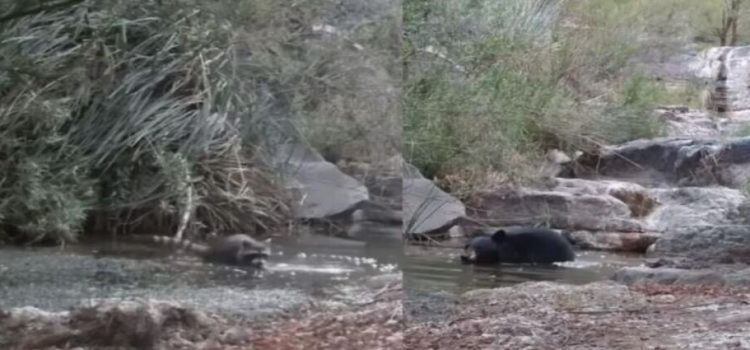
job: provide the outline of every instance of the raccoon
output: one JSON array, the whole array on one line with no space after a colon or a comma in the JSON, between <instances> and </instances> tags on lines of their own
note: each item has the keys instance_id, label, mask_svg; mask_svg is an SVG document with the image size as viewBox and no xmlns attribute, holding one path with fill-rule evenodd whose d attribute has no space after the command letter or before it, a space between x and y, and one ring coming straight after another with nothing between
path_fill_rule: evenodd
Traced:
<instances>
[{"instance_id":1,"label":"raccoon","mask_svg":"<svg viewBox=\"0 0 750 350\"><path fill-rule=\"evenodd\" d=\"M175 246L200 256L204 261L208 262L228 265L245 266L249 266L259 268L263 268L267 260L271 253L270 246L270 238L263 241L259 241L245 234L234 234L229 236L219 237L214 239L207 244L199 244L186 239L181 240L174 237L153 235L140 237L139 240L144 240L148 242L164 245Z\"/></svg>"}]
</instances>

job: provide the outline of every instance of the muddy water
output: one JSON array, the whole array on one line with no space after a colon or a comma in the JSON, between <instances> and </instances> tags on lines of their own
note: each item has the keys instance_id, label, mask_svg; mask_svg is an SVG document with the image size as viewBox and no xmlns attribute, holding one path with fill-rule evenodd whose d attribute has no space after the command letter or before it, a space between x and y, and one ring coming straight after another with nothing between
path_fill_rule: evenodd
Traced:
<instances>
[{"instance_id":1,"label":"muddy water","mask_svg":"<svg viewBox=\"0 0 750 350\"><path fill-rule=\"evenodd\" d=\"M571 284L584 284L608 279L620 267L641 264L641 256L594 252L577 252L576 261L553 266L506 265L490 266L461 265L459 258L460 250L453 248L428 248L416 246L407 246L402 264L404 289L404 309L407 322L445 322L456 312L457 302L462 293L472 290L486 288L505 287L528 281L548 281Z\"/></svg>"},{"instance_id":2,"label":"muddy water","mask_svg":"<svg viewBox=\"0 0 750 350\"><path fill-rule=\"evenodd\" d=\"M133 243L113 243L91 242L65 248L40 248L34 249L0 248L0 308L30 306L51 310L61 310L90 299L111 298L149 298L171 301L206 310L234 313L268 318L302 307L315 300L352 299L352 295L342 295L341 290L367 277L400 271L402 252L400 241L355 242L311 237L306 242L274 241L268 268L260 272L253 269L206 264L194 257L172 253L162 248Z\"/></svg>"},{"instance_id":3,"label":"muddy water","mask_svg":"<svg viewBox=\"0 0 750 350\"><path fill-rule=\"evenodd\" d=\"M405 284L414 289L428 289L445 291L451 293L462 293L473 289L502 287L528 281L550 281L573 284L583 284L607 279L618 269L624 266L640 265L642 261L640 256L588 251L577 252L576 261L550 266L511 265L507 264L495 266L478 266L461 264L458 256L460 252L455 249L446 249L415 247L408 247L403 266Z\"/></svg>"}]
</instances>

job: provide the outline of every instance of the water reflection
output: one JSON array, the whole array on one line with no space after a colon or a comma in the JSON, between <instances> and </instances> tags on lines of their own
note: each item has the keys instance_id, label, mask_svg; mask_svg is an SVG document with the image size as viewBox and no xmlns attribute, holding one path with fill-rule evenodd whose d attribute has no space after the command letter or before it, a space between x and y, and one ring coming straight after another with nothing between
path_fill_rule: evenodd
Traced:
<instances>
[{"instance_id":1,"label":"water reflection","mask_svg":"<svg viewBox=\"0 0 750 350\"><path fill-rule=\"evenodd\" d=\"M112 242L92 241L71 248L68 252L86 255L93 253L98 258L121 258L159 262L167 274L177 281L197 286L220 285L250 288L254 289L285 288L310 291L314 292L334 285L338 282L343 282L384 273L398 272L403 257L401 242L380 240L366 241L343 240L325 236L309 236L275 239L272 243L272 256L268 259L267 268L260 272L251 268L206 264L190 254L177 254L168 248L125 241Z\"/></svg>"},{"instance_id":2,"label":"water reflection","mask_svg":"<svg viewBox=\"0 0 750 350\"><path fill-rule=\"evenodd\" d=\"M516 265L506 264L494 266L485 266L463 265L455 254L442 252L438 249L422 249L415 253L411 252L406 255L403 265L405 285L407 289L439 290L454 293L462 293L473 289L501 287L529 281L552 281L573 284L583 284L607 279L618 269L623 266L639 265L641 261L639 256L594 252L578 252L576 261L550 266Z\"/></svg>"}]
</instances>

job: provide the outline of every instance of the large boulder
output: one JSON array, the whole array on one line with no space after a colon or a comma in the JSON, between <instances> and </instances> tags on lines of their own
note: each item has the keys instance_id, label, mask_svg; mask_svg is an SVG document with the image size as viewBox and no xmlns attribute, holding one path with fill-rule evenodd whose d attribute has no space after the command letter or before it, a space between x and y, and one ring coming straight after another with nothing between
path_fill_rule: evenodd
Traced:
<instances>
[{"instance_id":1,"label":"large boulder","mask_svg":"<svg viewBox=\"0 0 750 350\"><path fill-rule=\"evenodd\" d=\"M339 170L337 166L324 160L318 152L304 145L298 144L287 144L280 147L273 158L273 163L286 182L286 186L293 194L296 203L295 210L296 217L302 219L322 219L353 211L362 203L369 200L369 194L367 188L356 180Z\"/></svg>"},{"instance_id":2,"label":"large boulder","mask_svg":"<svg viewBox=\"0 0 750 350\"><path fill-rule=\"evenodd\" d=\"M424 178L416 168L408 163L403 163L403 202L405 234L427 234L447 231L465 217L466 211L464 204L459 200L437 187L431 180Z\"/></svg>"},{"instance_id":3,"label":"large boulder","mask_svg":"<svg viewBox=\"0 0 750 350\"><path fill-rule=\"evenodd\" d=\"M581 248L614 251L643 252L662 235L668 235L681 228L691 228L697 226L721 226L741 223L749 210L745 197L740 190L722 187L706 187L646 188L634 183L612 180L597 180L556 178L548 180L545 188L509 188L479 193L470 200L468 213L471 217L491 226L504 226L513 225L534 226L545 224L553 228L567 231L570 239Z\"/></svg>"},{"instance_id":4,"label":"large boulder","mask_svg":"<svg viewBox=\"0 0 750 350\"><path fill-rule=\"evenodd\" d=\"M659 237L658 233L649 232L645 233L631 232L616 232L590 231L581 230L568 232L568 238L573 242L575 246L581 249L637 253L644 253Z\"/></svg>"},{"instance_id":5,"label":"large boulder","mask_svg":"<svg viewBox=\"0 0 750 350\"><path fill-rule=\"evenodd\" d=\"M563 177L573 177L593 179L614 179L630 181L648 187L669 187L677 185L684 186L705 186L715 184L736 188L743 188L750 179L750 137L723 140L674 138L660 138L648 140L637 140L616 146L603 146L596 154L587 153L566 164L559 175Z\"/></svg>"},{"instance_id":6,"label":"large boulder","mask_svg":"<svg viewBox=\"0 0 750 350\"><path fill-rule=\"evenodd\" d=\"M628 232L645 232L642 224L633 218L630 207L624 202L613 196L607 194L585 193L577 193L567 190L541 190L522 188L508 188L481 192L475 195L468 203L469 208L468 213L471 217L491 226L534 226L544 223L551 227L570 230L607 231Z\"/></svg>"},{"instance_id":7,"label":"large boulder","mask_svg":"<svg viewBox=\"0 0 750 350\"><path fill-rule=\"evenodd\" d=\"M652 189L647 192L658 204L651 214L644 219L647 227L654 231L668 233L673 232L677 229L685 227L689 229L694 227L731 225L742 221L741 212L746 202L746 198L741 191L723 187L681 187L677 188Z\"/></svg>"},{"instance_id":8,"label":"large boulder","mask_svg":"<svg viewBox=\"0 0 750 350\"><path fill-rule=\"evenodd\" d=\"M720 226L710 225L701 226L695 225L684 225L665 232L654 244L649 250L648 256L688 256L692 259L701 260L705 262L730 263L750 263L750 225L724 225Z\"/></svg>"}]
</instances>

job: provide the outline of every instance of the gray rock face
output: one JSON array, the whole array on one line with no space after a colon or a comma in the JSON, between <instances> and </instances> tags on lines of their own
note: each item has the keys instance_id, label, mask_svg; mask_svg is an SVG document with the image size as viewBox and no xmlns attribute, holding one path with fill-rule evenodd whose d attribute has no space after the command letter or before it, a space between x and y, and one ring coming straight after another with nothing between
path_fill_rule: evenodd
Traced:
<instances>
[{"instance_id":1,"label":"gray rock face","mask_svg":"<svg viewBox=\"0 0 750 350\"><path fill-rule=\"evenodd\" d=\"M683 188L652 189L648 192L659 204L645 220L646 225L650 230L667 233L672 232L679 228L688 228L704 226L714 226L731 224L741 220L740 212L746 199L740 190L720 187L681 187Z\"/></svg>"},{"instance_id":2,"label":"gray rock face","mask_svg":"<svg viewBox=\"0 0 750 350\"><path fill-rule=\"evenodd\" d=\"M725 141L711 140L696 140L681 138L662 138L650 140L636 140L622 145L602 148L598 155L586 154L567 164L560 175L567 177L616 179L625 180L649 187L662 187L678 185L705 186L715 184L736 188L742 188L750 177L750 137L729 139Z\"/></svg>"},{"instance_id":3,"label":"gray rock face","mask_svg":"<svg viewBox=\"0 0 750 350\"><path fill-rule=\"evenodd\" d=\"M724 111L734 111L750 109L750 90L749 86L750 74L750 46L742 47L715 47L706 50L699 55L697 60L692 63L690 67L695 76L714 82L715 92L718 96L717 103Z\"/></svg>"},{"instance_id":4,"label":"gray rock face","mask_svg":"<svg viewBox=\"0 0 750 350\"><path fill-rule=\"evenodd\" d=\"M750 225L700 226L685 226L670 230L657 241L649 252L649 256L689 256L694 259L719 263L750 263Z\"/></svg>"},{"instance_id":5,"label":"gray rock face","mask_svg":"<svg viewBox=\"0 0 750 350\"><path fill-rule=\"evenodd\" d=\"M664 107L656 110L656 117L666 124L667 133L673 137L696 138L707 138L716 137L721 134L720 122L707 111L695 110L691 110L687 108L675 107Z\"/></svg>"},{"instance_id":6,"label":"gray rock face","mask_svg":"<svg viewBox=\"0 0 750 350\"><path fill-rule=\"evenodd\" d=\"M627 204L612 196L582 193L572 193L568 191L544 191L525 189L513 189L480 193L471 200L470 205L469 215L491 226L506 226L510 225L533 226L546 222L550 227L573 230L611 231L630 232L642 232L646 229L637 221L631 217L631 211Z\"/></svg>"},{"instance_id":7,"label":"gray rock face","mask_svg":"<svg viewBox=\"0 0 750 350\"><path fill-rule=\"evenodd\" d=\"M359 204L370 199L367 188L354 179L341 171L333 164L324 160L322 156L315 151L301 144L290 144L280 148L273 159L273 163L287 181L287 188L293 191L296 203L295 214L300 219L321 219L341 214L353 209Z\"/></svg>"},{"instance_id":8,"label":"gray rock face","mask_svg":"<svg viewBox=\"0 0 750 350\"><path fill-rule=\"evenodd\" d=\"M648 247L663 235L667 236L681 228L692 228L698 226L718 226L742 222L746 212L746 200L741 191L722 187L685 187L649 189L633 183L613 180L596 180L556 178L549 181L547 190L511 189L480 193L470 202L468 214L486 224L495 226L512 225L534 226L543 223L553 228L567 230L571 239L580 247L586 249L635 252L645 252Z\"/></svg>"},{"instance_id":9,"label":"gray rock face","mask_svg":"<svg viewBox=\"0 0 750 350\"><path fill-rule=\"evenodd\" d=\"M667 134L672 137L706 139L717 139L721 137L741 137L750 135L750 110L735 111L717 114L702 110L697 110L677 106L673 107L662 107L657 109L655 113L657 118L665 122Z\"/></svg>"},{"instance_id":10,"label":"gray rock face","mask_svg":"<svg viewBox=\"0 0 750 350\"><path fill-rule=\"evenodd\" d=\"M403 208L405 216L405 234L424 234L448 230L466 216L466 209L462 202L438 188L432 181L423 177L416 168L404 162L403 175Z\"/></svg>"}]
</instances>

